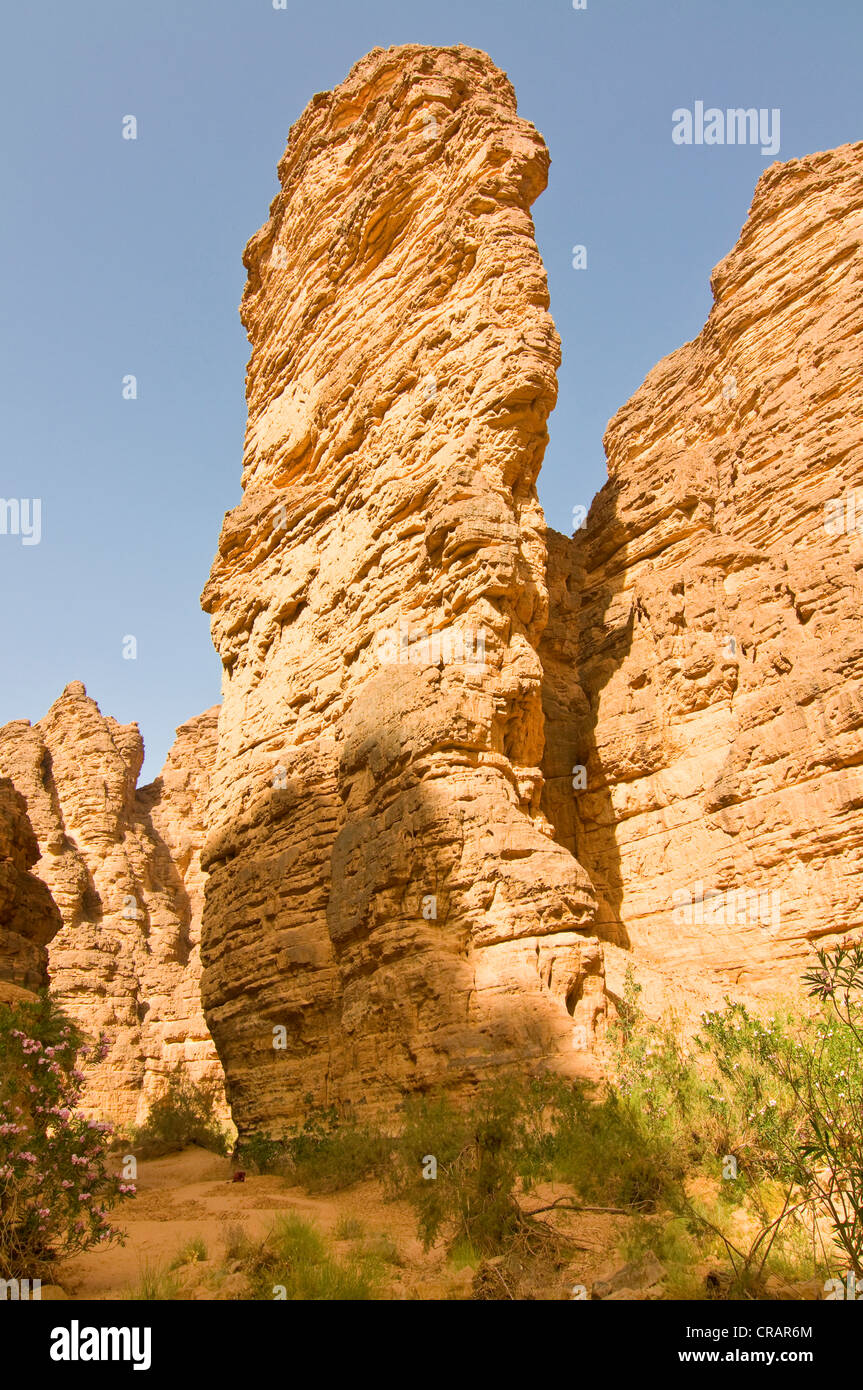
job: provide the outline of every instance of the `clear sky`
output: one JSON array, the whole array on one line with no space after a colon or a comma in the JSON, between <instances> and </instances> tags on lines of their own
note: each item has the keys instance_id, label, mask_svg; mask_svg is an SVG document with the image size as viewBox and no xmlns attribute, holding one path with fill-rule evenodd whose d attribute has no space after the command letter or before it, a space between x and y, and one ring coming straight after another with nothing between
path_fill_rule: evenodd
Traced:
<instances>
[{"instance_id":1,"label":"clear sky","mask_svg":"<svg viewBox=\"0 0 863 1390\"><path fill-rule=\"evenodd\" d=\"M862 0L589 0L581 11L568 0L288 0L281 10L270 0L21 0L5 8L0 72L1 226L0 497L42 500L42 540L0 534L0 720L40 717L67 682L82 679L104 712L141 725L148 752L145 777L156 776L179 723L219 700L220 668L199 603L224 514L239 498L247 343L238 316L244 243L266 218L289 128L314 93L334 86L369 48L400 43L467 44L485 49L514 82L520 110L545 136L552 158L549 188L533 209L564 358L540 493L550 524L569 531L573 505L587 504L606 476L601 440L607 422L657 360L697 334L710 308L709 273L739 235L758 175L774 160L757 146L677 145L672 139L672 111L693 106L780 108L782 160L863 138ZM587 269L572 269L572 246L587 246ZM125 115L137 118L138 140L121 138ZM137 400L122 399L125 375L137 376ZM137 659L123 659L126 636L137 638Z\"/></svg>"}]
</instances>

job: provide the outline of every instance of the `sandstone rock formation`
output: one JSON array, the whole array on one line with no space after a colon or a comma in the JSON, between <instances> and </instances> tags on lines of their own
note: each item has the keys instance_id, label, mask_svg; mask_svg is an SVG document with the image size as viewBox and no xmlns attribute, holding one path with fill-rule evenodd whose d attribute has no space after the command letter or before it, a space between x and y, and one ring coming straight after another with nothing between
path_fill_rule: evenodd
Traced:
<instances>
[{"instance_id":1,"label":"sandstone rock formation","mask_svg":"<svg viewBox=\"0 0 863 1390\"><path fill-rule=\"evenodd\" d=\"M209 772L215 752L216 710L212 710L182 726L160 778L136 792L144 747L137 725L122 726L101 713L80 682L70 684L39 724L16 721L0 729L0 770L19 791L39 843L27 852L63 916L49 953L52 992L90 1035L104 1030L112 1043L109 1054L90 1076L85 1100L96 1112L120 1123L141 1122L166 1073L179 1063L192 1079L210 1078L220 1084L221 1071L202 1013L199 994L199 938L203 894L200 855Z\"/></svg>"},{"instance_id":2,"label":"sandstone rock formation","mask_svg":"<svg viewBox=\"0 0 863 1390\"><path fill-rule=\"evenodd\" d=\"M863 926L863 584L863 143L771 167L760 179L740 241L713 273L714 307L700 336L658 364L606 431L609 478L575 539L550 538L551 616L541 652L547 675L546 809L560 839L587 868L599 898L598 932L681 982L736 986L756 991L791 987L810 943ZM567 799L564 783L578 763L586 766L587 787Z\"/></svg>"},{"instance_id":3,"label":"sandstone rock formation","mask_svg":"<svg viewBox=\"0 0 863 1390\"><path fill-rule=\"evenodd\" d=\"M60 914L45 884L29 871L39 858L39 847L27 816L25 803L10 781L0 778L0 1002L29 997L47 984L47 944L63 926Z\"/></svg>"},{"instance_id":4,"label":"sandstone rock formation","mask_svg":"<svg viewBox=\"0 0 863 1390\"><path fill-rule=\"evenodd\" d=\"M713 273L715 304L702 334L656 367L606 431L610 478L574 539L546 530L535 492L560 354L529 210L545 183L549 156L504 77L480 51L409 46L370 53L333 92L316 95L291 132L268 222L248 243L242 316L251 342L242 501L228 514L203 602L224 667L224 705L183 725L160 778L136 790L143 752L139 729L105 718L76 682L35 727L20 720L1 729L0 799L0 997L43 983L48 940L53 990L89 1031L106 1030L113 1045L89 1092L91 1107L123 1123L141 1119L175 1062L195 1079L223 1075L240 1132L280 1133L318 1104L389 1109L407 1092L442 1084L458 1092L501 1067L592 1070L591 1049L630 960L655 1004L718 1003L725 989L748 993L792 988L809 945L860 928L863 845L863 444L863 144L774 166L762 177L738 245Z\"/></svg>"},{"instance_id":5,"label":"sandstone rock formation","mask_svg":"<svg viewBox=\"0 0 863 1390\"><path fill-rule=\"evenodd\" d=\"M224 668L219 744L210 800L202 984L207 1016L228 1076L234 1118L241 1130L280 1130L314 1102L388 1104L435 1081L466 1086L490 1067L533 1062L576 1066L604 1008L601 951L590 933L595 901L587 877L540 812L543 725L537 644L547 616L544 525L535 490L560 354L528 208L545 185L548 155L535 129L517 115L513 88L483 52L408 46L368 54L333 92L316 95L291 132L268 221L245 249L248 280L241 311L251 342L242 502L227 516L204 602Z\"/></svg>"}]
</instances>

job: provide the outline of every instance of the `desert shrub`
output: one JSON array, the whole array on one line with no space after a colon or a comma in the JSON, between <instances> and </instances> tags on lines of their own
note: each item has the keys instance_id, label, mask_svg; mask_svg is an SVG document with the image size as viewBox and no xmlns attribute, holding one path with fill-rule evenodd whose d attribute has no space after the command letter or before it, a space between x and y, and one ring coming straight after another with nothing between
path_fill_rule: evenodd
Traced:
<instances>
[{"instance_id":1,"label":"desert shrub","mask_svg":"<svg viewBox=\"0 0 863 1390\"><path fill-rule=\"evenodd\" d=\"M737 1149L753 1172L773 1176L796 1196L791 1213L804 1206L829 1220L836 1248L855 1275L863 1275L863 945L845 942L833 951L817 951L817 963L802 977L820 1008L815 1016L794 1015L761 1020L737 1002L704 1017L702 1046L720 1074L726 1106L734 1113L738 1133Z\"/></svg>"},{"instance_id":2,"label":"desert shrub","mask_svg":"<svg viewBox=\"0 0 863 1390\"><path fill-rule=\"evenodd\" d=\"M608 1093L617 1103L626 1127L638 1133L651 1160L661 1162L663 1154L673 1170L674 1180L700 1164L705 1155L728 1153L727 1121L722 1096L715 1094L713 1068L702 1066L697 1043L687 1043L677 1018L670 1012L657 1024L646 1017L638 1005L639 986L635 983L631 968L627 969L624 996L619 1007L619 1019L609 1032L614 1055Z\"/></svg>"},{"instance_id":3,"label":"desert shrub","mask_svg":"<svg viewBox=\"0 0 863 1390\"><path fill-rule=\"evenodd\" d=\"M224 1260L229 1263L235 1260L245 1258L253 1246L246 1230L239 1222L229 1222L224 1224L221 1231L224 1255Z\"/></svg>"},{"instance_id":4,"label":"desert shrub","mask_svg":"<svg viewBox=\"0 0 863 1390\"><path fill-rule=\"evenodd\" d=\"M818 1016L789 1005L764 1020L737 1002L703 1016L699 1037L687 1041L673 1016L654 1024L639 1009L637 987L629 976L617 1026L612 1032L613 1058L608 1081L601 1087L549 1077L500 1081L482 1089L467 1107L445 1097L419 1097L407 1102L390 1184L415 1207L420 1235L427 1247L445 1235L452 1250L480 1254L503 1252L529 1228L533 1214L524 1199L534 1183L552 1178L570 1184L580 1202L658 1218L650 1238L662 1243L663 1222L669 1229L673 1283L691 1290L693 1251L724 1261L723 1297L761 1297L770 1272L798 1276L824 1267L814 1247L816 1214L830 1218L838 1250L857 1274L863 1257L863 947L846 945L834 953L819 953L817 966L804 977L822 1009ZM425 1178L430 1159L436 1160L436 1179Z\"/></svg>"},{"instance_id":5,"label":"desert shrub","mask_svg":"<svg viewBox=\"0 0 863 1390\"><path fill-rule=\"evenodd\" d=\"M257 1165L258 1172L282 1172L312 1193L333 1193L373 1175L381 1175L391 1161L392 1141L378 1126L352 1119L342 1120L334 1105L323 1109L312 1109L313 1100L310 1096L305 1099L311 1110L302 1126L278 1140L261 1136L251 1136L240 1141L238 1152L244 1162L248 1158Z\"/></svg>"},{"instance_id":6,"label":"desert shrub","mask_svg":"<svg viewBox=\"0 0 863 1390\"><path fill-rule=\"evenodd\" d=\"M637 1151L645 1161L645 1174L657 1176L656 1202L675 1220L682 1219L703 1250L724 1259L730 1272L722 1280L723 1297L762 1297L770 1272L794 1277L826 1267L816 1248L817 1217L827 1217L846 1265L860 1274L863 1250L863 947L846 943L832 952L818 951L816 965L802 976L819 1008L813 1013L789 1004L778 1006L768 1019L736 1000L702 1016L700 1034L687 1045L671 1021L653 1025L641 1015L632 989L615 1034L616 1055L609 1095L568 1135L561 1171L586 1196L602 1185L625 1206L632 1196L619 1181ZM596 1128L614 1178L583 1181L585 1151ZM613 1158L622 1141L625 1151L622 1168Z\"/></svg>"},{"instance_id":7,"label":"desert shrub","mask_svg":"<svg viewBox=\"0 0 863 1390\"><path fill-rule=\"evenodd\" d=\"M283 1171L289 1168L290 1161L284 1141L272 1139L264 1135L253 1134L244 1137L238 1141L234 1155L235 1162L242 1167L262 1174Z\"/></svg>"},{"instance_id":8,"label":"desert shrub","mask_svg":"<svg viewBox=\"0 0 863 1390\"><path fill-rule=\"evenodd\" d=\"M279 1172L313 1192L329 1192L344 1189L372 1175L382 1175L391 1160L393 1141L373 1124L341 1119L335 1107L312 1109L312 1097L308 1096L309 1113L303 1124L279 1140L258 1134L244 1137L237 1146L237 1160L262 1172Z\"/></svg>"},{"instance_id":9,"label":"desert shrub","mask_svg":"<svg viewBox=\"0 0 863 1390\"><path fill-rule=\"evenodd\" d=\"M664 1284L667 1297L676 1300L703 1299L707 1296L704 1281L699 1272L699 1265L705 1254L703 1241L686 1218L664 1212L658 1215L634 1217L623 1229L620 1246L620 1257L627 1262L638 1262L651 1252L661 1263L664 1270Z\"/></svg>"},{"instance_id":10,"label":"desert shrub","mask_svg":"<svg viewBox=\"0 0 863 1390\"><path fill-rule=\"evenodd\" d=\"M300 1131L287 1140L286 1149L296 1180L311 1192L330 1192L346 1188L366 1178L384 1173L391 1159L392 1140L373 1124L354 1121L340 1122L336 1111L313 1112Z\"/></svg>"},{"instance_id":11,"label":"desert shrub","mask_svg":"<svg viewBox=\"0 0 863 1390\"><path fill-rule=\"evenodd\" d=\"M146 1261L140 1271L138 1283L127 1296L133 1301L169 1301L178 1298L180 1291L179 1281L173 1270Z\"/></svg>"},{"instance_id":12,"label":"desert shrub","mask_svg":"<svg viewBox=\"0 0 863 1390\"><path fill-rule=\"evenodd\" d=\"M341 1216L337 1222L333 1233L336 1240L351 1241L361 1240L365 1233L365 1228L362 1222L356 1218L345 1216Z\"/></svg>"},{"instance_id":13,"label":"desert shrub","mask_svg":"<svg viewBox=\"0 0 863 1390\"><path fill-rule=\"evenodd\" d=\"M227 1154L230 1148L230 1137L227 1129L219 1121L216 1114L216 1086L208 1082L193 1083L178 1066L169 1076L164 1092L152 1104L143 1125L131 1129L128 1142L136 1149L153 1152L182 1148L189 1144L195 1144L220 1154Z\"/></svg>"},{"instance_id":14,"label":"desert shrub","mask_svg":"<svg viewBox=\"0 0 863 1390\"><path fill-rule=\"evenodd\" d=\"M663 1131L657 1132L638 1108L638 1099L612 1091L600 1096L588 1085L578 1085L562 1096L551 1117L551 1151L550 1176L569 1184L586 1203L650 1211L670 1202L686 1176L686 1152L673 1144Z\"/></svg>"},{"instance_id":15,"label":"desert shrub","mask_svg":"<svg viewBox=\"0 0 863 1390\"><path fill-rule=\"evenodd\" d=\"M189 1264L205 1262L208 1257L207 1247L203 1238L199 1236L191 1239L176 1255L170 1265L170 1269L174 1270Z\"/></svg>"},{"instance_id":16,"label":"desert shrub","mask_svg":"<svg viewBox=\"0 0 863 1390\"><path fill-rule=\"evenodd\" d=\"M0 1277L44 1277L57 1260L123 1237L109 1222L107 1212L136 1189L108 1171L108 1144L112 1125L87 1118L78 1108L85 1076L79 1064L89 1057L101 1060L108 1044L102 1038L92 1048L46 993L39 1001L0 1008Z\"/></svg>"},{"instance_id":17,"label":"desert shrub","mask_svg":"<svg viewBox=\"0 0 863 1390\"><path fill-rule=\"evenodd\" d=\"M263 1241L249 1250L243 1258L244 1267L249 1283L251 1299L274 1300L284 1288L284 1297L290 1301L367 1301L379 1296L383 1278L382 1263L376 1255L359 1254L341 1259L330 1253L323 1237L311 1224L294 1215L280 1217Z\"/></svg>"},{"instance_id":18,"label":"desert shrub","mask_svg":"<svg viewBox=\"0 0 863 1390\"><path fill-rule=\"evenodd\" d=\"M405 1104L402 1129L395 1145L395 1163L389 1180L392 1193L409 1199L416 1212L419 1234L427 1249L440 1237L446 1237L451 1252L468 1263L481 1254L495 1254L525 1235L531 1224L518 1199L520 1194L551 1173L555 1157L554 1136L549 1120L567 1087L551 1078L523 1079L505 1076L483 1087L469 1105L460 1105L447 1096L413 1097Z\"/></svg>"}]
</instances>

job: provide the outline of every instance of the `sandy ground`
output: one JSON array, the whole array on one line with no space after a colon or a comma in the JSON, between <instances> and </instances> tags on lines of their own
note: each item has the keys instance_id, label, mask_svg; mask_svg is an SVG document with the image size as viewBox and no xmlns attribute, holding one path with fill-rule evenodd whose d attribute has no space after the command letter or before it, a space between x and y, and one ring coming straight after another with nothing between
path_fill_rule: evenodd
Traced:
<instances>
[{"instance_id":1,"label":"sandy ground","mask_svg":"<svg viewBox=\"0 0 863 1390\"><path fill-rule=\"evenodd\" d=\"M226 1225L241 1226L250 1238L262 1238L279 1215L293 1212L314 1224L330 1240L335 1254L348 1254L352 1242L335 1239L334 1231L341 1219L360 1221L367 1240L386 1235L395 1247L399 1263L393 1263L383 1296L394 1300L470 1298L473 1269L457 1269L441 1247L425 1252L417 1237L414 1211L404 1202L385 1201L379 1183L364 1182L342 1192L320 1196L287 1186L283 1177L247 1175L244 1183L233 1183L231 1161L192 1146L177 1154L138 1162L137 1196L115 1213L115 1223L127 1234L126 1244L98 1248L61 1264L56 1278L73 1300L129 1299L146 1268L167 1267L192 1238L202 1237L212 1261L221 1259ZM614 1217L581 1214L554 1220L581 1247L566 1270L561 1270L547 1296L568 1298L571 1283L589 1283L613 1253L620 1222ZM539 1206L562 1194L563 1189L546 1186L537 1190L524 1205Z\"/></svg>"}]
</instances>

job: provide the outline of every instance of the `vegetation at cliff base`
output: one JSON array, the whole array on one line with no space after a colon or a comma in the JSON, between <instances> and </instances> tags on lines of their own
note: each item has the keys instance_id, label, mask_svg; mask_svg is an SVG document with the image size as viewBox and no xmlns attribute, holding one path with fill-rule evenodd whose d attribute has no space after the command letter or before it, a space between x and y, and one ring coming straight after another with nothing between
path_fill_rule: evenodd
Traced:
<instances>
[{"instance_id":1,"label":"vegetation at cliff base","mask_svg":"<svg viewBox=\"0 0 863 1390\"><path fill-rule=\"evenodd\" d=\"M45 1279L60 1259L123 1238L108 1218L109 1211L136 1189L108 1170L112 1125L88 1117L80 1106L87 1062L101 1060L107 1045L103 1038L91 1046L46 993L36 1002L21 1002L0 1008L0 1279Z\"/></svg>"}]
</instances>

